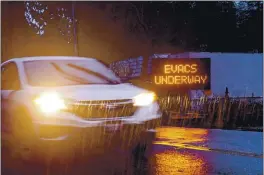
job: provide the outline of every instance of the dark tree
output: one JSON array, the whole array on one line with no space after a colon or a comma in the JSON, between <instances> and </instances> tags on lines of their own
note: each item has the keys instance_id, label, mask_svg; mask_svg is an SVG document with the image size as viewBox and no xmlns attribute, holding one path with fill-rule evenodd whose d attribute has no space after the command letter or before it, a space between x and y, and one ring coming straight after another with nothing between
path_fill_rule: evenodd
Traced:
<instances>
[{"instance_id":1,"label":"dark tree","mask_svg":"<svg viewBox=\"0 0 264 175\"><path fill-rule=\"evenodd\" d=\"M187 51L199 51L222 52L262 52L263 20L263 2L243 2L235 3L231 1L220 2L216 1L214 2L121 2L111 3L111 12L115 21L123 21L126 28L133 34L146 37L151 38L152 44L167 43L182 48Z\"/></svg>"},{"instance_id":2,"label":"dark tree","mask_svg":"<svg viewBox=\"0 0 264 175\"><path fill-rule=\"evenodd\" d=\"M254 2L254 1L250 2L240 2L238 8L239 13L238 14L238 28L237 32L238 32L237 36L238 38L237 43L239 47L239 51L244 52L242 51L257 52L263 52L263 2L259 1Z\"/></svg>"}]
</instances>

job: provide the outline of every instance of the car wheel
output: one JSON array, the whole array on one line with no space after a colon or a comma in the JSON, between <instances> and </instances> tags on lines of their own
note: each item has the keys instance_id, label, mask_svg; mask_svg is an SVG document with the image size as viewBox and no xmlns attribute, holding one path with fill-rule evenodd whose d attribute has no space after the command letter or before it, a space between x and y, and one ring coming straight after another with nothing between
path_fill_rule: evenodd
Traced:
<instances>
[{"instance_id":1,"label":"car wheel","mask_svg":"<svg viewBox=\"0 0 264 175\"><path fill-rule=\"evenodd\" d=\"M10 130L7 142L8 142L8 149L11 157L15 159L18 159L24 161L31 161L35 160L34 155L35 151L34 151L37 146L37 139L33 126L33 124L28 113L25 109L21 108L18 108L13 111L8 113L6 117L10 117Z\"/></svg>"},{"instance_id":2,"label":"car wheel","mask_svg":"<svg viewBox=\"0 0 264 175\"><path fill-rule=\"evenodd\" d=\"M140 141L132 151L132 155L134 156L135 161L141 161L147 159L148 159L152 152L152 149L153 145L152 145L156 135L155 130L151 130L144 132L141 138L143 138Z\"/></svg>"},{"instance_id":3,"label":"car wheel","mask_svg":"<svg viewBox=\"0 0 264 175\"><path fill-rule=\"evenodd\" d=\"M132 150L132 154L134 161L138 162L139 161L140 161L145 158L145 154L147 146L147 145L142 143L138 143L134 149Z\"/></svg>"}]
</instances>

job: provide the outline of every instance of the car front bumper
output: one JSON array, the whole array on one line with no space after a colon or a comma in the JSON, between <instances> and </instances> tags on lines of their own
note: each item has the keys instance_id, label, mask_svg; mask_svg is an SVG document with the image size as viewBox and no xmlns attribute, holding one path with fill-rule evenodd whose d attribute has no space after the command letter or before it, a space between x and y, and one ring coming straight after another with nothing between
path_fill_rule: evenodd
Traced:
<instances>
[{"instance_id":1,"label":"car front bumper","mask_svg":"<svg viewBox=\"0 0 264 175\"><path fill-rule=\"evenodd\" d=\"M153 105L143 108L134 116L117 118L93 120L85 120L68 113L60 113L59 115L46 117L36 117L37 120L34 120L34 124L39 140L37 149L41 153L49 153L55 155L62 156L72 154L79 154L83 155L85 154L102 153L117 150L119 151L130 150L135 147L138 143L151 142L147 136L148 130L154 129L160 125L160 119L161 115L159 112L159 107L157 103L154 103Z\"/></svg>"},{"instance_id":2,"label":"car front bumper","mask_svg":"<svg viewBox=\"0 0 264 175\"><path fill-rule=\"evenodd\" d=\"M123 152L129 151L136 147L137 144L147 144L152 142L153 138L148 136L149 131L148 128L152 123L160 122L156 119L146 124L127 124L121 125L115 128L104 126L91 127L83 128L56 128L49 126L44 127L42 133L50 136L54 135L54 138L41 138L40 136L40 141L38 143L38 153L46 155L46 153L54 157L71 157L76 155L81 156L97 154L103 154L108 152L119 151ZM57 130L61 129L61 131L67 131L68 133L62 136L55 137L54 132L55 128Z\"/></svg>"}]
</instances>

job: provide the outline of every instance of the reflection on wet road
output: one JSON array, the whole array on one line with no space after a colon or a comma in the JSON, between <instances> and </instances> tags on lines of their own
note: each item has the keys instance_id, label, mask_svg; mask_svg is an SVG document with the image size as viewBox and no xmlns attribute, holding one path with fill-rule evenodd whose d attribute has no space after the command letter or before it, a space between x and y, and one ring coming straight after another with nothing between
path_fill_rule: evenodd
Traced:
<instances>
[{"instance_id":1,"label":"reflection on wet road","mask_svg":"<svg viewBox=\"0 0 264 175\"><path fill-rule=\"evenodd\" d=\"M200 129L194 128L159 128L157 134L157 138L154 144L159 144L163 145L172 146L179 148L191 149L195 150L212 151L219 152L229 154L235 154L243 156L262 157L262 133L258 132L245 132L241 131L219 130L215 129L215 130Z\"/></svg>"},{"instance_id":2,"label":"reflection on wet road","mask_svg":"<svg viewBox=\"0 0 264 175\"><path fill-rule=\"evenodd\" d=\"M57 162L54 164L49 163L44 166L36 164L26 165L20 162L16 165L14 161L10 166L14 168L16 166L21 171L15 175L25 174L26 175L62 175L66 174L73 175L85 175L94 174L119 175L123 174L134 175L198 175L227 174L248 175L250 174L255 175L262 174L263 168L262 150L263 146L261 132L250 132L238 131L216 130L198 129L186 128L171 128L158 128L156 136L156 140L153 145L153 151L149 158L140 162L133 162L127 158L126 154L114 152L108 154L100 157L91 157L84 162L73 162L69 165L64 162ZM10 171L4 174L12 175Z\"/></svg>"},{"instance_id":3,"label":"reflection on wet road","mask_svg":"<svg viewBox=\"0 0 264 175\"><path fill-rule=\"evenodd\" d=\"M208 148L206 147L204 147L204 143L207 141L208 137L208 130L203 129L183 128L161 128L157 130L157 141L155 141L155 144L158 144L172 146L185 148L187 147L191 147L194 149L208 150Z\"/></svg>"},{"instance_id":4,"label":"reflection on wet road","mask_svg":"<svg viewBox=\"0 0 264 175\"><path fill-rule=\"evenodd\" d=\"M188 174L236 174L241 175L254 174L262 174L263 168L263 157L262 150L263 146L262 133L258 132L231 131L225 130L213 130L190 128L159 128L157 134L157 138L154 144L153 161L155 158L155 165L152 166L155 171L151 174L167 175L182 174L190 175Z\"/></svg>"},{"instance_id":5,"label":"reflection on wet road","mask_svg":"<svg viewBox=\"0 0 264 175\"><path fill-rule=\"evenodd\" d=\"M163 152L155 155L156 164L157 165L153 166L152 174L166 175L185 174L205 174L208 172L208 168L206 162L202 157L186 152L180 152L172 150L167 150Z\"/></svg>"},{"instance_id":6,"label":"reflection on wet road","mask_svg":"<svg viewBox=\"0 0 264 175\"><path fill-rule=\"evenodd\" d=\"M155 160L155 165L153 166L153 170L152 174L166 175L183 174L206 174L208 168L206 161L202 156L197 155L184 151L179 150L180 147L182 149L186 147L195 149L200 150L209 150L205 147L194 146L193 144L200 143L202 144L207 138L207 130L200 129L170 128L160 128L157 133L157 138L155 142L155 147L153 156L152 160L156 159Z\"/></svg>"}]
</instances>

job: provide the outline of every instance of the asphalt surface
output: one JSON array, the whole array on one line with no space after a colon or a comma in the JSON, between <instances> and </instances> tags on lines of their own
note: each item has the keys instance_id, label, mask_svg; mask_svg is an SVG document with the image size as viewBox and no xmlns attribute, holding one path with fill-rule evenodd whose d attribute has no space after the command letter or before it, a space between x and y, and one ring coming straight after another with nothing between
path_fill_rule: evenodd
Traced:
<instances>
[{"instance_id":1,"label":"asphalt surface","mask_svg":"<svg viewBox=\"0 0 264 175\"><path fill-rule=\"evenodd\" d=\"M160 128L157 133L157 139L154 145L153 157L155 157L155 162L152 167L155 172L150 173L153 174L166 175L187 174L185 175L194 174L201 174L205 175L210 174L220 174L253 175L263 174L263 132L234 131L230 130L211 130L203 129L181 128Z\"/></svg>"},{"instance_id":2,"label":"asphalt surface","mask_svg":"<svg viewBox=\"0 0 264 175\"><path fill-rule=\"evenodd\" d=\"M263 139L262 132L231 131L221 130L214 130L170 127L165 128L159 128L156 133L156 140L153 144L153 150L147 159L142 159L139 161L131 161L126 154L117 152L112 152L106 155L91 157L87 160L80 162L71 162L71 163L60 161L50 161L45 164L32 163L30 164L12 160L2 159L2 175L48 175L92 175L96 174L117 175L121 174L142 175L201 175L223 174L252 175L259 175L263 174Z\"/></svg>"}]
</instances>

